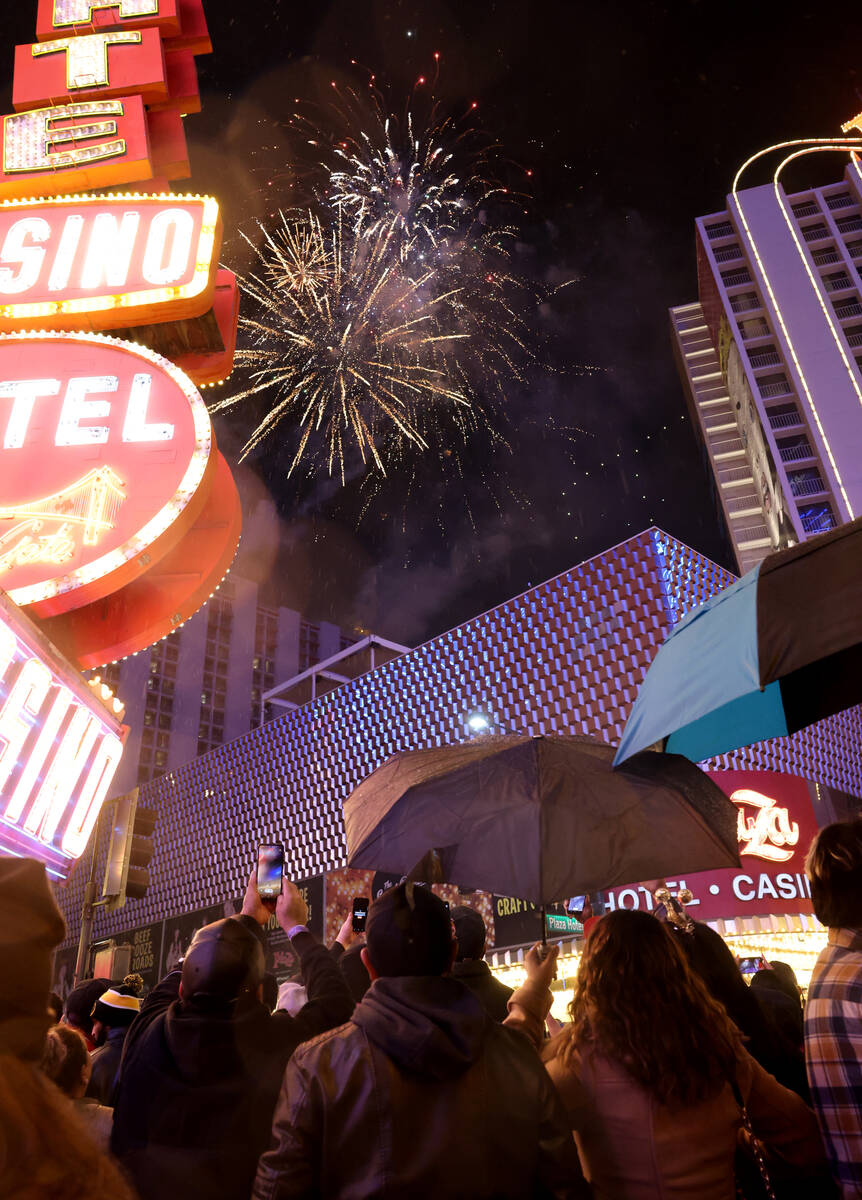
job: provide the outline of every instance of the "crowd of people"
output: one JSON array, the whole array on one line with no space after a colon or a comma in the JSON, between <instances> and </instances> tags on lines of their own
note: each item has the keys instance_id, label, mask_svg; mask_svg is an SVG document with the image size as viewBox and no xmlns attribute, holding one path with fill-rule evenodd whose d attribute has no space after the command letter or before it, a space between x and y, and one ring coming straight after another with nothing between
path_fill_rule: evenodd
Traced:
<instances>
[{"instance_id":1,"label":"crowd of people","mask_svg":"<svg viewBox=\"0 0 862 1200\"><path fill-rule=\"evenodd\" d=\"M804 1000L790 968L774 962L747 986L726 943L705 924L632 911L614 911L593 922L581 956L567 1023L550 1037L547 1024L557 949L536 945L526 956L526 982L513 992L499 984L484 962L485 930L480 914L466 906L449 909L430 889L407 882L384 892L370 907L364 941L358 942L348 919L330 950L309 931L303 896L287 882L274 911L299 956L302 977L278 989L265 973L264 928L271 914L251 878L240 914L199 929L184 959L143 1000L141 977L89 980L69 993L61 1015L50 989L51 952L65 932L42 866L25 859L0 860L0 1196L16 1200L161 1200L200 1196L212 1200L287 1200L291 1197L594 1197L599 1200L747 1200L862 1196L862 818L822 829L806 860L814 909L829 934Z\"/></svg>"}]
</instances>

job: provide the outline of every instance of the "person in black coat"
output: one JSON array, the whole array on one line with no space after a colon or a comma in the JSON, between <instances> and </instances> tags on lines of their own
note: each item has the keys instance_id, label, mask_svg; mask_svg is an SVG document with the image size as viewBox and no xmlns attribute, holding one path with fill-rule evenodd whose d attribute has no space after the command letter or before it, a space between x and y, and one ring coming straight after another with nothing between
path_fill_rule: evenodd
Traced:
<instances>
[{"instance_id":1,"label":"person in black coat","mask_svg":"<svg viewBox=\"0 0 862 1200\"><path fill-rule=\"evenodd\" d=\"M481 914L470 906L460 905L453 908L450 913L458 944L457 957L452 969L452 975L473 992L492 1019L498 1022L504 1021L508 1014L508 1001L512 994L512 989L507 987L494 977L484 959L486 940L486 927Z\"/></svg>"},{"instance_id":2,"label":"person in black coat","mask_svg":"<svg viewBox=\"0 0 862 1200\"><path fill-rule=\"evenodd\" d=\"M113 1107L116 1083L119 1072L125 1038L131 1024L140 1011L141 1003L139 997L144 985L143 978L135 973L125 976L122 984L106 990L96 1002L92 1010L93 1028L93 1038L97 1046L91 1056L91 1073L85 1096L107 1107Z\"/></svg>"},{"instance_id":3,"label":"person in black coat","mask_svg":"<svg viewBox=\"0 0 862 1200\"><path fill-rule=\"evenodd\" d=\"M131 1178L142 1200L162 1200L170 1196L206 1196L208 1200L234 1200L250 1195L258 1157L267 1148L275 1105L287 1061L298 1044L348 1020L354 1006L337 965L306 927L307 907L296 887L286 881L276 906L276 918L298 952L309 1001L296 1017L268 1011L261 999L264 972L263 927L271 915L259 897L253 875L239 916L215 922L198 932L182 964L149 993L127 1036L116 1099L111 1148Z\"/></svg>"}]
</instances>

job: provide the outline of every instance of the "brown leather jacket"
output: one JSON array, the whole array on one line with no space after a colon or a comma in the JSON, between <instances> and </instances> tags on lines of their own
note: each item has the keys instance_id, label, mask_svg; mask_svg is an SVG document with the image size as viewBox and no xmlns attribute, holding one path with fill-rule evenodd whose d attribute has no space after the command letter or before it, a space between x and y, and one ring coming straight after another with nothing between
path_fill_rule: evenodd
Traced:
<instances>
[{"instance_id":1,"label":"brown leather jacket","mask_svg":"<svg viewBox=\"0 0 862 1200\"><path fill-rule=\"evenodd\" d=\"M289 1197L338 1197L342 1200L376 1197L495 1198L564 1197L576 1200L589 1196L562 1105L529 1039L492 1021L470 991L452 977L377 979L348 1023L303 1045L294 1055L287 1068L275 1116L272 1147L260 1160L253 1193L254 1200L285 1200Z\"/></svg>"}]
</instances>

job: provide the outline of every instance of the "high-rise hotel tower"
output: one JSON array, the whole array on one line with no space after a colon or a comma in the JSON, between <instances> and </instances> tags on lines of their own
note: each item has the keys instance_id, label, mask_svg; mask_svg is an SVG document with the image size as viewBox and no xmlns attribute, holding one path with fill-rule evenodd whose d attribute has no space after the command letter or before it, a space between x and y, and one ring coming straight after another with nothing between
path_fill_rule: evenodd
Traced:
<instances>
[{"instance_id":1,"label":"high-rise hotel tower","mask_svg":"<svg viewBox=\"0 0 862 1200\"><path fill-rule=\"evenodd\" d=\"M696 219L699 301L671 310L674 343L691 413L709 456L719 496L741 571L749 570L769 552L862 515L862 171L852 149L861 147L859 137L840 139L805 139L756 154L739 172L724 210ZM781 174L792 161L813 152L838 149L852 152L841 182L787 195Z\"/></svg>"}]
</instances>

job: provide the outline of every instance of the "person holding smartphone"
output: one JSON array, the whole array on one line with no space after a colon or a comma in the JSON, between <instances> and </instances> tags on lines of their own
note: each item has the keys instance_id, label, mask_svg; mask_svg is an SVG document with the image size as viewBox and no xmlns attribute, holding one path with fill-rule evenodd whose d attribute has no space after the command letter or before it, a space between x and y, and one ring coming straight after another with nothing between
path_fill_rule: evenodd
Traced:
<instances>
[{"instance_id":1,"label":"person holding smartphone","mask_svg":"<svg viewBox=\"0 0 862 1200\"><path fill-rule=\"evenodd\" d=\"M272 887L259 894L257 869L250 877L240 915L219 920L198 931L182 962L151 991L128 1032L116 1098L112 1150L128 1172L142 1200L163 1200L167 1196L206 1196L208 1200L230 1200L250 1194L258 1158L269 1142L273 1112L287 1061L300 1043L348 1020L354 1005L336 962L307 927L308 909L296 885L279 877L276 893L272 858L266 863ZM271 1014L261 1000L264 971L264 928L273 912L299 957L308 1002L294 1017L281 1010Z\"/></svg>"}]
</instances>

